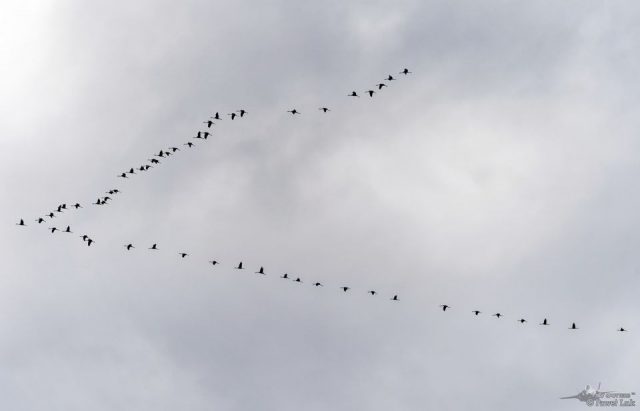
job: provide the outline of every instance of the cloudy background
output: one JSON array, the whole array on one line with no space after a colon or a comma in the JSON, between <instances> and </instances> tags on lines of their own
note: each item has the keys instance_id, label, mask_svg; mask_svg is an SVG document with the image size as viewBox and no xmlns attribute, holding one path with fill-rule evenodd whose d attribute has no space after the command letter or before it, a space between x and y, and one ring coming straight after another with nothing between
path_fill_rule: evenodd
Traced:
<instances>
[{"instance_id":1,"label":"cloudy background","mask_svg":"<svg viewBox=\"0 0 640 411\"><path fill-rule=\"evenodd\" d=\"M5 218L0 239L0 406L8 410L410 410L583 409L578 400L558 400L600 380L607 390L639 390L640 187L639 134L640 6L631 1L320 1L112 1L106 2L14 0L0 4L0 211ZM226 113L242 108L250 113L241 121L221 120L208 142L188 151L183 146L215 111ZM75 235L51 234L32 220L61 203L81 201L86 207L55 218L56 226L72 225ZM115 175L144 162L160 149L179 144L184 149L150 173L123 181ZM371 98L348 99L351 90L363 91L406 66L413 72ZM108 207L89 206L106 189L118 187L123 193ZM278 278L284 271L304 279L301 285ZM97 241L88 249L77 236L86 233ZM22 216L30 226L21 230L13 224ZM437 306L445 302L454 308L444 315ZM231 269L241 259L248 268L242 272ZM130 241L139 248L127 253L122 246ZM304 114L293 118L286 111L295 107ZM574 320L581 329L575 333L566 329ZM268 277L253 274L262 264ZM354 289L346 295L338 289L345 284ZM536 326L546 316L550 327ZM145 250L156 242L159 252ZM182 261L179 250L192 254Z\"/></svg>"}]
</instances>

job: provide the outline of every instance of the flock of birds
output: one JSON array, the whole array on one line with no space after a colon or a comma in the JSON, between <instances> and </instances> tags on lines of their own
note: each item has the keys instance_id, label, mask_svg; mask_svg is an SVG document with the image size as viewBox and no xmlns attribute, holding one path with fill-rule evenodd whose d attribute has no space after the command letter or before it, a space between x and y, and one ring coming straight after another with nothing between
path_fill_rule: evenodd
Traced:
<instances>
[{"instance_id":1,"label":"flock of birds","mask_svg":"<svg viewBox=\"0 0 640 411\"><path fill-rule=\"evenodd\" d=\"M131 168L117 175L118 178L127 179L136 174L148 171L155 166L162 164L162 160L167 159L180 150L180 148L173 146L166 149L161 149L150 158L146 164ZM41 217L34 220L39 225L51 220L66 210L83 208L81 204L77 202L73 204L62 203ZM93 205L102 206L107 205L117 195L121 193L119 189L113 188L107 190L97 198ZM378 92L397 79L392 75L388 75L385 79L386 83L381 82L375 85L374 89L365 90L365 94L372 98L378 88ZM219 121L223 119L218 111L211 117L203 122L208 130ZM233 121L237 118L243 118L249 113L244 109L240 109L227 114ZM47 229L52 233L59 232L65 234L74 234L68 224L63 230L54 226ZM211 131L198 131L192 139L207 140L211 135ZM87 246L91 246L95 241L87 233L79 236ZM279 278L299 283L304 283L300 277L293 277L285 273ZM261 266L254 274L266 276L265 268ZM451 309L451 305L443 304L439 306L443 313ZM294 108L286 111L293 116L303 114ZM124 249L131 251L136 248L133 243L124 244ZM538 325L548 327L551 323L545 317ZM176 254L182 259L189 257L189 253L180 251ZM194 142L188 141L182 144L188 148L192 148L196 146ZM160 250L157 243L153 243L148 249L152 251ZM21 218L15 225L22 227L27 227L25 221ZM245 268L241 260L233 269L244 270ZM353 289L348 286L340 286L339 289L346 293ZM395 294L388 299L396 302L400 301L399 295ZM315 287L324 287L323 283L315 281L310 284ZM523 317L516 320L519 324L524 324L529 321ZM505 316L501 312L490 315L499 319ZM576 323L572 322L568 330L578 330ZM356 91L352 91L347 97L360 97ZM368 290L367 294L374 296L380 294L374 290ZM399 74L405 75L412 74L409 70L405 68ZM221 264L216 260L211 260L207 262L213 266ZM471 313L475 316L482 314L481 310L472 310ZM324 113L331 111L328 107L317 108ZM622 332L629 331L621 326L617 331Z\"/></svg>"}]
</instances>

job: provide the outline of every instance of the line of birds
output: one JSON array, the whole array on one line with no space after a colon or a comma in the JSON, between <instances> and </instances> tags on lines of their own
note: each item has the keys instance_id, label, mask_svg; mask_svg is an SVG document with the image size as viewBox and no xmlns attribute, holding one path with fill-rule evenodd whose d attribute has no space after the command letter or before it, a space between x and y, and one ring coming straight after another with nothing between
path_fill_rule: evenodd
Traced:
<instances>
[{"instance_id":1,"label":"line of birds","mask_svg":"<svg viewBox=\"0 0 640 411\"><path fill-rule=\"evenodd\" d=\"M121 173L116 177L126 179L131 175L135 175L136 171L145 172L162 162L156 158L167 158L181 150L177 147L170 147L166 149L161 149L148 160L149 164L144 164L138 167L132 167L127 171ZM100 196L92 205L105 205L116 195L121 193L120 189L114 188L106 191L107 196ZM68 209L67 204L63 203L58 205L54 210L44 215L52 219L58 214ZM219 111L203 122L209 130L215 124L214 120L222 121ZM244 108L227 114L233 120L237 117L242 118L249 113ZM211 133L207 131L198 131L193 139L207 140ZM69 225L62 231L55 226L49 228L52 234L58 231L64 233L73 233ZM303 283L301 277L291 278L288 273L284 273L280 278L285 279L290 279L294 282ZM79 237L89 246L96 241L84 234ZM294 108L286 111L293 116L303 114ZM375 85L379 91L389 85L381 82ZM262 265L254 274L267 275ZM131 242L123 246L128 251L136 248ZM371 98L377 92L372 89L364 91ZM388 75L384 80L389 82L397 80L392 75ZM539 325L546 326L551 325L545 317ZM233 268L244 271L243 261ZM399 74L407 75L412 73L405 67ZM153 243L148 250L159 250L157 243ZM444 304L440 305L443 312L447 311L451 306ZM42 216L35 220L39 225L46 221ZM341 286L340 289L345 293L352 289L347 286ZM393 301L401 301L396 293L389 299ZM360 97L355 90L346 96L353 97ZM321 282L313 282L313 287L325 287ZM191 254L184 252L177 253L183 259ZM572 330L579 329L574 321L568 329ZM190 148L195 146L194 142L188 141L184 145ZM317 108L324 113L331 111L328 107ZM21 218L16 225L21 226L28 226ZM370 290L366 293L374 296L380 293L374 290ZM80 203L75 203L69 208L83 208ZM216 260L211 260L208 262L214 266L221 264ZM498 312L491 315L499 319L504 315ZM523 317L516 321L522 324L528 322ZM473 309L472 313L477 316L483 312ZM622 332L629 331L621 326L617 331Z\"/></svg>"}]
</instances>

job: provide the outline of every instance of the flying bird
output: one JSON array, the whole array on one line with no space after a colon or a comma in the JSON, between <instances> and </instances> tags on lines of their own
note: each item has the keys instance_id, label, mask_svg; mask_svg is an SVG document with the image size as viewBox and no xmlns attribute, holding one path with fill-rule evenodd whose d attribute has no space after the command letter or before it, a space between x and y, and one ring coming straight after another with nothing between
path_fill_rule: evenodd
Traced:
<instances>
[{"instance_id":1,"label":"flying bird","mask_svg":"<svg viewBox=\"0 0 640 411\"><path fill-rule=\"evenodd\" d=\"M390 299L393 301L399 301L398 295L394 295L393 298Z\"/></svg>"},{"instance_id":2,"label":"flying bird","mask_svg":"<svg viewBox=\"0 0 640 411\"><path fill-rule=\"evenodd\" d=\"M39 218L36 220L35 221L39 224L40 224L45 221L41 216L40 218Z\"/></svg>"},{"instance_id":3,"label":"flying bird","mask_svg":"<svg viewBox=\"0 0 640 411\"><path fill-rule=\"evenodd\" d=\"M319 282L314 283L314 286L319 287L320 285L320 287L324 286Z\"/></svg>"},{"instance_id":4,"label":"flying bird","mask_svg":"<svg viewBox=\"0 0 640 411\"><path fill-rule=\"evenodd\" d=\"M184 252L179 252L178 254L183 258L186 258L184 257L188 256L188 254Z\"/></svg>"},{"instance_id":5,"label":"flying bird","mask_svg":"<svg viewBox=\"0 0 640 411\"><path fill-rule=\"evenodd\" d=\"M386 87L388 86L384 83L380 83L376 85L378 88L378 90L380 90L384 87Z\"/></svg>"},{"instance_id":6,"label":"flying bird","mask_svg":"<svg viewBox=\"0 0 640 411\"><path fill-rule=\"evenodd\" d=\"M377 292L373 290L367 292L373 296L376 294L377 294Z\"/></svg>"},{"instance_id":7,"label":"flying bird","mask_svg":"<svg viewBox=\"0 0 640 411\"><path fill-rule=\"evenodd\" d=\"M238 110L237 111L240 115L240 117L243 117L246 113L247 115L247 111L243 109Z\"/></svg>"},{"instance_id":8,"label":"flying bird","mask_svg":"<svg viewBox=\"0 0 640 411\"><path fill-rule=\"evenodd\" d=\"M288 279L289 279L289 277L287 273L284 274L284 275L279 278Z\"/></svg>"},{"instance_id":9,"label":"flying bird","mask_svg":"<svg viewBox=\"0 0 640 411\"><path fill-rule=\"evenodd\" d=\"M577 327L575 322L573 323L572 323L571 327L568 327L570 328L568 329L575 330L579 328Z\"/></svg>"},{"instance_id":10,"label":"flying bird","mask_svg":"<svg viewBox=\"0 0 640 411\"><path fill-rule=\"evenodd\" d=\"M260 271L255 272L256 274L267 275L264 272L264 268L261 266L259 270Z\"/></svg>"},{"instance_id":11,"label":"flying bird","mask_svg":"<svg viewBox=\"0 0 640 411\"><path fill-rule=\"evenodd\" d=\"M217 111L213 117L210 117L214 119L217 120L221 120L221 119L218 112Z\"/></svg>"},{"instance_id":12,"label":"flying bird","mask_svg":"<svg viewBox=\"0 0 640 411\"><path fill-rule=\"evenodd\" d=\"M23 219L19 219L21 220L17 223L15 224L21 226L26 226L26 224L25 224Z\"/></svg>"},{"instance_id":13,"label":"flying bird","mask_svg":"<svg viewBox=\"0 0 640 411\"><path fill-rule=\"evenodd\" d=\"M347 292L350 288L351 287L344 286L340 288L345 292Z\"/></svg>"},{"instance_id":14,"label":"flying bird","mask_svg":"<svg viewBox=\"0 0 640 411\"><path fill-rule=\"evenodd\" d=\"M55 231L59 230L55 227L50 227L49 230L50 228L52 235Z\"/></svg>"},{"instance_id":15,"label":"flying bird","mask_svg":"<svg viewBox=\"0 0 640 411\"><path fill-rule=\"evenodd\" d=\"M220 263L217 262L219 261L213 260L208 262L210 263L214 266Z\"/></svg>"},{"instance_id":16,"label":"flying bird","mask_svg":"<svg viewBox=\"0 0 640 411\"><path fill-rule=\"evenodd\" d=\"M322 107L318 109L321 110L325 113L329 112L327 111L332 111L328 108L326 107Z\"/></svg>"},{"instance_id":17,"label":"flying bird","mask_svg":"<svg viewBox=\"0 0 640 411\"><path fill-rule=\"evenodd\" d=\"M239 270L243 269L243 264L241 261L236 268L235 266L235 269L241 269Z\"/></svg>"},{"instance_id":18,"label":"flying bird","mask_svg":"<svg viewBox=\"0 0 640 411\"><path fill-rule=\"evenodd\" d=\"M51 218L54 218L55 216L53 212L52 212L47 215L47 216Z\"/></svg>"},{"instance_id":19,"label":"flying bird","mask_svg":"<svg viewBox=\"0 0 640 411\"><path fill-rule=\"evenodd\" d=\"M294 281L294 282L301 283L302 283L302 281L298 276Z\"/></svg>"},{"instance_id":20,"label":"flying bird","mask_svg":"<svg viewBox=\"0 0 640 411\"><path fill-rule=\"evenodd\" d=\"M399 73L402 74L406 75L412 73L406 68L405 68Z\"/></svg>"},{"instance_id":21,"label":"flying bird","mask_svg":"<svg viewBox=\"0 0 640 411\"><path fill-rule=\"evenodd\" d=\"M440 305L441 308L442 306L442 310L445 311L449 308L451 307L449 306L445 304L446 305Z\"/></svg>"},{"instance_id":22,"label":"flying bird","mask_svg":"<svg viewBox=\"0 0 640 411\"><path fill-rule=\"evenodd\" d=\"M396 80L392 75L388 75L388 77L384 80L388 81L391 81Z\"/></svg>"},{"instance_id":23,"label":"flying bird","mask_svg":"<svg viewBox=\"0 0 640 411\"><path fill-rule=\"evenodd\" d=\"M522 319L516 320L522 324L523 324L528 321L524 320L526 319L520 318Z\"/></svg>"},{"instance_id":24,"label":"flying bird","mask_svg":"<svg viewBox=\"0 0 640 411\"><path fill-rule=\"evenodd\" d=\"M118 176L119 177L124 178L128 178L126 174L127 173L123 173Z\"/></svg>"},{"instance_id":25,"label":"flying bird","mask_svg":"<svg viewBox=\"0 0 640 411\"><path fill-rule=\"evenodd\" d=\"M72 233L71 228L70 230L70 226L67 226L64 232L68 233Z\"/></svg>"},{"instance_id":26,"label":"flying bird","mask_svg":"<svg viewBox=\"0 0 640 411\"><path fill-rule=\"evenodd\" d=\"M130 243L124 246L127 250L129 250L132 248L136 248Z\"/></svg>"},{"instance_id":27,"label":"flying bird","mask_svg":"<svg viewBox=\"0 0 640 411\"><path fill-rule=\"evenodd\" d=\"M301 114L301 113L294 108L294 109L286 111L288 112L292 114L292 115Z\"/></svg>"},{"instance_id":28,"label":"flying bird","mask_svg":"<svg viewBox=\"0 0 640 411\"><path fill-rule=\"evenodd\" d=\"M356 92L357 91L352 91L352 93L347 96L355 97L359 97Z\"/></svg>"},{"instance_id":29,"label":"flying bird","mask_svg":"<svg viewBox=\"0 0 640 411\"><path fill-rule=\"evenodd\" d=\"M622 332L626 332L627 330L621 327L621 328L616 331Z\"/></svg>"},{"instance_id":30,"label":"flying bird","mask_svg":"<svg viewBox=\"0 0 640 411\"><path fill-rule=\"evenodd\" d=\"M86 240L90 237L89 236L85 234L79 237L83 239L83 241L88 241Z\"/></svg>"},{"instance_id":31,"label":"flying bird","mask_svg":"<svg viewBox=\"0 0 640 411\"><path fill-rule=\"evenodd\" d=\"M482 312L478 310L474 310L474 311L471 312L474 313L476 316L480 314Z\"/></svg>"},{"instance_id":32,"label":"flying bird","mask_svg":"<svg viewBox=\"0 0 640 411\"><path fill-rule=\"evenodd\" d=\"M207 124L207 128L211 128L212 125L216 123L212 122L214 121L208 120L202 123Z\"/></svg>"},{"instance_id":33,"label":"flying bird","mask_svg":"<svg viewBox=\"0 0 640 411\"><path fill-rule=\"evenodd\" d=\"M82 206L78 203L77 203L72 206L77 209L79 208L82 208Z\"/></svg>"},{"instance_id":34,"label":"flying bird","mask_svg":"<svg viewBox=\"0 0 640 411\"><path fill-rule=\"evenodd\" d=\"M188 142L186 143L183 144L187 146L190 148L194 146L194 143L190 142Z\"/></svg>"},{"instance_id":35,"label":"flying bird","mask_svg":"<svg viewBox=\"0 0 640 411\"><path fill-rule=\"evenodd\" d=\"M227 115L231 116L231 120L234 120L237 115L235 112L231 112L233 113L230 113Z\"/></svg>"},{"instance_id":36,"label":"flying bird","mask_svg":"<svg viewBox=\"0 0 640 411\"><path fill-rule=\"evenodd\" d=\"M546 318L544 318L542 323L539 324L545 326L549 325L549 324Z\"/></svg>"},{"instance_id":37,"label":"flying bird","mask_svg":"<svg viewBox=\"0 0 640 411\"><path fill-rule=\"evenodd\" d=\"M95 241L90 238L88 238L87 241L87 246L91 246L91 244Z\"/></svg>"},{"instance_id":38,"label":"flying bird","mask_svg":"<svg viewBox=\"0 0 640 411\"><path fill-rule=\"evenodd\" d=\"M172 150L172 152L176 153L174 152L179 151L179 148L175 147L171 147L168 149Z\"/></svg>"},{"instance_id":39,"label":"flying bird","mask_svg":"<svg viewBox=\"0 0 640 411\"><path fill-rule=\"evenodd\" d=\"M368 93L371 98L375 92L374 90L368 90L367 93Z\"/></svg>"},{"instance_id":40,"label":"flying bird","mask_svg":"<svg viewBox=\"0 0 640 411\"><path fill-rule=\"evenodd\" d=\"M503 315L500 313L496 313L491 316L494 316L498 318L498 319Z\"/></svg>"},{"instance_id":41,"label":"flying bird","mask_svg":"<svg viewBox=\"0 0 640 411\"><path fill-rule=\"evenodd\" d=\"M157 245L155 242L149 249L152 250L158 250Z\"/></svg>"}]
</instances>

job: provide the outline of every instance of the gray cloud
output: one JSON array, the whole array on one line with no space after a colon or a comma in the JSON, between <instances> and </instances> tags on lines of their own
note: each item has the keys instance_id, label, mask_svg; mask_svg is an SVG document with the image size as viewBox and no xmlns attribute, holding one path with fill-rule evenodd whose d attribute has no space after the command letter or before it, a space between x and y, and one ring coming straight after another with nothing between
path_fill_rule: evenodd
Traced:
<instances>
[{"instance_id":1,"label":"gray cloud","mask_svg":"<svg viewBox=\"0 0 640 411\"><path fill-rule=\"evenodd\" d=\"M637 129L637 6L627 2L461 2L201 2L20 2L0 6L0 32L4 53L0 66L3 199L0 209L8 222L0 240L3 248L0 312L4 338L0 342L0 403L7 409L264 410L389 409L574 409L578 403L558 400L600 380L606 389L637 391L638 321L637 209L640 196L633 181L639 170ZM203 120L216 110L225 113L242 108L249 110L246 120L219 122L209 142L181 152L147 175L122 183L115 174L147 160L156 150L190 140ZM89 202L110 186L124 191L109 207L88 207L55 220L56 225L72 224L76 235L50 235L31 220L61 202ZM414 72L372 98L347 99L351 89L361 93L406 66ZM9 223L22 215L32 227L20 231ZM89 249L75 236L87 232L97 240ZM304 279L303 285L278 279L284 271ZM242 259L249 268L242 274L230 268ZM252 278L261 264L267 269L267 278ZM535 325L546 316L553 324L544 330ZM295 107L304 114L294 119L284 111ZM144 249L156 241L162 250L154 254ZM438 312L439 303L453 305L451 313ZM123 244L136 243L136 252L125 253ZM215 269L205 263L213 257L223 263ZM346 284L354 288L347 296L337 288ZM613 331L622 325L633 331L625 335ZM488 318L496 310L506 313L503 319ZM531 321L523 327L515 322L523 315ZM324 116L316 108L325 105L333 110ZM181 261L176 253L185 250L192 256ZM575 320L581 332L565 330ZM470 316L476 307L484 312L478 319ZM401 303L387 301L396 292ZM376 288L381 296L365 295Z\"/></svg>"}]
</instances>

